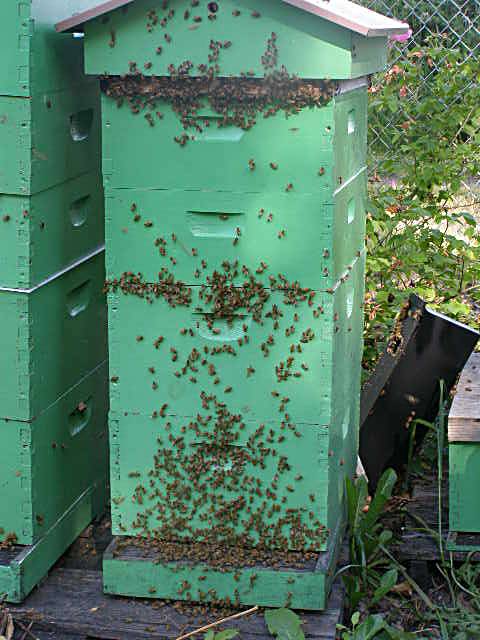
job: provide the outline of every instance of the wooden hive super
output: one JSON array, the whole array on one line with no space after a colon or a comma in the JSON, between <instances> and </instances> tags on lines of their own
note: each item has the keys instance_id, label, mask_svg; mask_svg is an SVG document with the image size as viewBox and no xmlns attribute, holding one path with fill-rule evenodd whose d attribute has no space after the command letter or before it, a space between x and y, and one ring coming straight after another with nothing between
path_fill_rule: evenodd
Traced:
<instances>
[{"instance_id":1,"label":"wooden hive super","mask_svg":"<svg viewBox=\"0 0 480 640\"><path fill-rule=\"evenodd\" d=\"M448 423L449 457L449 521L450 533L447 547L453 551L480 551L480 500L475 488L480 471L480 404L479 400L480 378L480 353L473 353L461 374L453 403L450 411Z\"/></svg>"},{"instance_id":2,"label":"wooden hive super","mask_svg":"<svg viewBox=\"0 0 480 640\"><path fill-rule=\"evenodd\" d=\"M58 25L60 31L84 29L86 73L102 76L103 170L105 188L111 396L110 429L113 533L118 537L104 558L105 590L115 594L319 609L324 608L343 530L345 477L353 475L356 463L362 326L366 184L367 75L385 67L387 37L408 27L348 2L206 1L113 1L98 6Z\"/></svg>"},{"instance_id":3,"label":"wooden hive super","mask_svg":"<svg viewBox=\"0 0 480 640\"><path fill-rule=\"evenodd\" d=\"M0 342L0 481L0 597L19 602L29 593L93 517L101 513L105 505L107 448L106 427L107 400L106 377L106 309L104 291L104 202L100 174L100 105L98 84L83 73L83 49L81 39L55 33L54 24L69 10L84 8L89 4L80 0L14 0L2 3L0 11L2 26L2 67L0 71L0 315L3 327Z\"/></svg>"}]
</instances>

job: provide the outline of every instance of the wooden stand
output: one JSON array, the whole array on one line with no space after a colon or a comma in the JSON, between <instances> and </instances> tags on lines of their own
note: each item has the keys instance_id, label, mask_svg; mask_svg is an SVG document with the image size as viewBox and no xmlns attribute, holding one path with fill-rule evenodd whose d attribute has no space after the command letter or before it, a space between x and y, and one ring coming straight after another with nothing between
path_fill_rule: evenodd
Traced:
<instances>
[{"instance_id":1,"label":"wooden stand","mask_svg":"<svg viewBox=\"0 0 480 640\"><path fill-rule=\"evenodd\" d=\"M244 550L242 555L246 563L236 566L226 562L224 566L210 566L206 563L196 564L186 560L174 562L162 561L159 551L123 540L115 537L104 555L103 569L104 577L104 589L106 593L145 598L157 598L206 603L229 602L235 606L288 607L305 610L324 610L328 605L328 600L343 533L343 526L332 536L330 548L305 562L298 553L298 560L289 564L274 562L254 563L255 551L251 550L252 562Z\"/></svg>"},{"instance_id":2,"label":"wooden stand","mask_svg":"<svg viewBox=\"0 0 480 640\"><path fill-rule=\"evenodd\" d=\"M84 640L88 638L134 640L172 640L195 629L223 618L226 611L206 605L196 605L192 603L170 603L158 600L108 596L103 591L101 565L102 553L111 540L108 523L104 521L89 528L75 543L38 589L34 590L22 605L10 606L10 613L26 627L33 621L32 631L35 637L47 640ZM336 637L336 625L343 621L343 582L339 579L333 584L327 608L322 612L301 612L303 628L307 639L332 640ZM242 640L266 640L271 637L265 624L262 610L224 625L218 629L232 628L238 630Z\"/></svg>"}]
</instances>

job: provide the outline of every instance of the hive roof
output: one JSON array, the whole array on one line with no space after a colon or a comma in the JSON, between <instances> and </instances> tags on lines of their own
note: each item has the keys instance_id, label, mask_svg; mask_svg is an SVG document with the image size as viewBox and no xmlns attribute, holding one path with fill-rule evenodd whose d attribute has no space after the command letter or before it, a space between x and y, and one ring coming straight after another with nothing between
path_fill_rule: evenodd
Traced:
<instances>
[{"instance_id":1,"label":"hive roof","mask_svg":"<svg viewBox=\"0 0 480 640\"><path fill-rule=\"evenodd\" d=\"M389 18L381 14L361 6L349 0L280 0L335 24L367 37L383 37L391 35L402 34L408 32L408 24ZM121 7L131 4L134 0L108 0L98 4L87 10L74 14L70 17L60 22L56 26L57 32L63 32L80 28L84 23Z\"/></svg>"}]
</instances>

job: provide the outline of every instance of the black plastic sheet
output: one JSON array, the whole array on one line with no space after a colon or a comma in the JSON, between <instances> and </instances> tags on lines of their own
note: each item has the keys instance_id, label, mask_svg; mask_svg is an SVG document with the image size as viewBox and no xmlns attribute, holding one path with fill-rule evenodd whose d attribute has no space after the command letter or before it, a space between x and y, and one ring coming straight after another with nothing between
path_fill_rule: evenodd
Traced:
<instances>
[{"instance_id":1,"label":"black plastic sheet","mask_svg":"<svg viewBox=\"0 0 480 640\"><path fill-rule=\"evenodd\" d=\"M360 457L369 480L370 490L374 490L383 471L390 467L400 473L408 460L412 426L415 420L433 422L438 414L440 398L440 380L444 382L446 393L452 388L473 350L480 336L478 332L466 326L428 308L423 300L413 294L401 312L393 334L372 376L363 388L361 400L360 437ZM417 422L415 430L415 445L419 445L428 429Z\"/></svg>"}]
</instances>

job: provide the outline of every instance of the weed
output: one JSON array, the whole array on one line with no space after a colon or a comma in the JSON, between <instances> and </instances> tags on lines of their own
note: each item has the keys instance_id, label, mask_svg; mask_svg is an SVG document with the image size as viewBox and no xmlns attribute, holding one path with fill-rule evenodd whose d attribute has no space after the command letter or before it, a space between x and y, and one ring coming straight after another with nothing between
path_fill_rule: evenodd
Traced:
<instances>
[{"instance_id":1,"label":"weed","mask_svg":"<svg viewBox=\"0 0 480 640\"><path fill-rule=\"evenodd\" d=\"M372 604L380 601L383 597L396 583L398 577L396 571L388 572L382 577L381 570L385 565L385 560L379 545L388 545L392 538L392 532L383 528L379 521L386 503L391 496L397 477L393 470L387 470L380 479L374 499L369 504L367 480L361 476L355 485L349 478L346 486L348 522L350 537L349 542L350 564L341 570L346 588L349 605L353 611L363 597L368 596L371 600Z\"/></svg>"}]
</instances>

